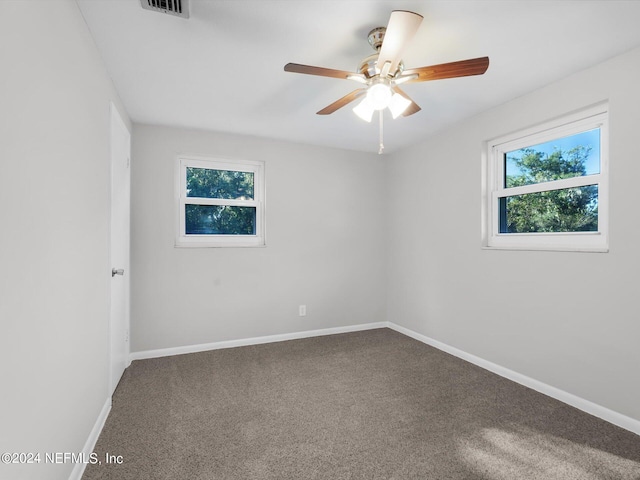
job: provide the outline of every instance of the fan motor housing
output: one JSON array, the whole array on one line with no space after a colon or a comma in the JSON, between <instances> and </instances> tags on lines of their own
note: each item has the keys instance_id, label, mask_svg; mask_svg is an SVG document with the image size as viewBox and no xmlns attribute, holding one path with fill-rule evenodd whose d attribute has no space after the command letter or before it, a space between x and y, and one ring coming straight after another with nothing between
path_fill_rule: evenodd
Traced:
<instances>
[{"instance_id":1,"label":"fan motor housing","mask_svg":"<svg viewBox=\"0 0 640 480\"><path fill-rule=\"evenodd\" d=\"M376 52L362 60L357 68L357 72L364 75L368 79L380 74L380 70L376 68L380 49L381 49L386 31L386 27L377 27L368 32L368 41L371 46ZM390 76L400 75L405 68L401 60L395 72L389 72Z\"/></svg>"},{"instance_id":2,"label":"fan motor housing","mask_svg":"<svg viewBox=\"0 0 640 480\"><path fill-rule=\"evenodd\" d=\"M379 55L377 52L363 59L360 63L357 69L357 72L363 75L368 79L373 77L380 74L380 72L377 68L377 63ZM402 74L404 69L404 65L402 61L400 61L397 68L395 72L388 72L393 77Z\"/></svg>"}]
</instances>

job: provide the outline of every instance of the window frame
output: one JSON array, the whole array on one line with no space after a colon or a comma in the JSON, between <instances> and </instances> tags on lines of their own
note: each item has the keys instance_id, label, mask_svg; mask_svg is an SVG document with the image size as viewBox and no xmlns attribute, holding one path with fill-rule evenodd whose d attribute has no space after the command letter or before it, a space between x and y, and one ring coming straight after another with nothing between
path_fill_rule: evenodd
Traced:
<instances>
[{"instance_id":1,"label":"window frame","mask_svg":"<svg viewBox=\"0 0 640 480\"><path fill-rule=\"evenodd\" d=\"M484 165L485 170L483 191L486 198L483 204L483 247L491 249L607 252L609 248L608 230L609 226L608 208L609 204L609 124L608 105L603 103L592 107L560 117L550 121L485 142ZM500 198L519 195L586 186L598 185L598 232L550 232L528 233L500 233ZM504 186L505 170L504 155L509 152L584 132L596 128L600 128L600 173L509 188Z\"/></svg>"},{"instance_id":2,"label":"window frame","mask_svg":"<svg viewBox=\"0 0 640 480\"><path fill-rule=\"evenodd\" d=\"M177 208L176 219L176 230L175 247L261 247L266 245L265 228L265 188L264 161L256 160L235 160L189 155L179 155L176 162L176 202ZM185 209L187 204L202 205L224 205L244 207L256 207L256 216L255 235L209 234L186 234L186 218ZM218 170L249 172L254 174L254 191L253 200L221 199L213 198L188 197L186 190L186 173L188 167Z\"/></svg>"}]
</instances>

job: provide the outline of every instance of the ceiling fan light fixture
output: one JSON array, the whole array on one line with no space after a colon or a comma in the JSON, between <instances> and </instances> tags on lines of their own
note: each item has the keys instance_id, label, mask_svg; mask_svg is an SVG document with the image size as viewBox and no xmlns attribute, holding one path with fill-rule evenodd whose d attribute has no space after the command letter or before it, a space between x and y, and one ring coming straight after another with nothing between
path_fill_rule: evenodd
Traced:
<instances>
[{"instance_id":1,"label":"ceiling fan light fixture","mask_svg":"<svg viewBox=\"0 0 640 480\"><path fill-rule=\"evenodd\" d=\"M391 112L393 119L394 119L401 115L408 107L412 103L412 101L397 93L394 93L391 98L389 104L389 109Z\"/></svg>"},{"instance_id":2,"label":"ceiling fan light fixture","mask_svg":"<svg viewBox=\"0 0 640 480\"><path fill-rule=\"evenodd\" d=\"M374 110L382 110L388 106L389 106L392 96L391 88L385 83L381 82L379 83L375 83L368 88L366 97Z\"/></svg>"},{"instance_id":3,"label":"ceiling fan light fixture","mask_svg":"<svg viewBox=\"0 0 640 480\"><path fill-rule=\"evenodd\" d=\"M404 10L393 10L386 27L377 27L370 31L368 37L369 42L376 52L363 59L355 72L291 63L285 64L284 71L290 72L357 81L365 86L351 92L316 113L320 115L328 115L349 104L364 95L365 97L353 110L360 118L370 123L374 112L378 110L382 126L383 110L388 107L393 117L414 115L422 109L409 96L400 89L399 85L408 82L421 82L478 75L484 74L489 65L489 57L482 57L416 68L405 69L402 56L406 48L415 35L423 19L421 14ZM159 0L140 0L150 2Z\"/></svg>"},{"instance_id":4,"label":"ceiling fan light fixture","mask_svg":"<svg viewBox=\"0 0 640 480\"><path fill-rule=\"evenodd\" d=\"M371 122L374 111L374 109L371 104L367 95L357 106L352 109L355 114L360 118L365 121L369 123Z\"/></svg>"}]
</instances>

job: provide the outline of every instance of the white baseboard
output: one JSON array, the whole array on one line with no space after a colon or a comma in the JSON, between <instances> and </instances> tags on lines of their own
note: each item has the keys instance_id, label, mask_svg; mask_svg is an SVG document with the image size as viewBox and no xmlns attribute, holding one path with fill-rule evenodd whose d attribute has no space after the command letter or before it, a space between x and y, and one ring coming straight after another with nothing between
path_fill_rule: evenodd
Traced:
<instances>
[{"instance_id":1,"label":"white baseboard","mask_svg":"<svg viewBox=\"0 0 640 480\"><path fill-rule=\"evenodd\" d=\"M111 409L112 403L111 397L109 397L105 403L83 448L82 451L84 458L90 458L90 456L93 451ZM83 474L87 463L77 462L74 467L68 480L81 480Z\"/></svg>"},{"instance_id":2,"label":"white baseboard","mask_svg":"<svg viewBox=\"0 0 640 480\"><path fill-rule=\"evenodd\" d=\"M640 435L640 421L614 411L557 388L468 353L388 321L387 326L398 332L476 365L484 369L544 394L576 408L634 433Z\"/></svg>"},{"instance_id":3,"label":"white baseboard","mask_svg":"<svg viewBox=\"0 0 640 480\"><path fill-rule=\"evenodd\" d=\"M305 331L257 337L193 345L135 352L130 353L130 361L193 353L228 348L269 343L320 336L360 331L388 327L388 322L379 322L373 323Z\"/></svg>"}]
</instances>

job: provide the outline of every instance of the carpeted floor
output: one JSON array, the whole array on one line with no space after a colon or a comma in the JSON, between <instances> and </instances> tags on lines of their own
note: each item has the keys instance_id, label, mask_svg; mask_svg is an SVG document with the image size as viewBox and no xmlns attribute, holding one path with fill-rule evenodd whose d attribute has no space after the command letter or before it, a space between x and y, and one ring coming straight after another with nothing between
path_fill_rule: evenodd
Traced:
<instances>
[{"instance_id":1,"label":"carpeted floor","mask_svg":"<svg viewBox=\"0 0 640 480\"><path fill-rule=\"evenodd\" d=\"M321 479L546 480L640 480L640 437L534 391L388 329L375 330L137 361L128 368L115 394L112 410L95 448L102 465L88 465L83 479L139 480L260 479L287 480ZM105 464L105 454L122 457L122 464Z\"/></svg>"}]
</instances>

